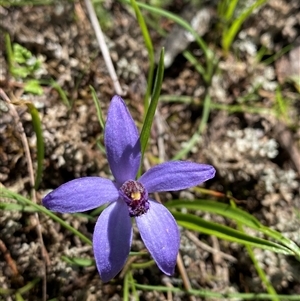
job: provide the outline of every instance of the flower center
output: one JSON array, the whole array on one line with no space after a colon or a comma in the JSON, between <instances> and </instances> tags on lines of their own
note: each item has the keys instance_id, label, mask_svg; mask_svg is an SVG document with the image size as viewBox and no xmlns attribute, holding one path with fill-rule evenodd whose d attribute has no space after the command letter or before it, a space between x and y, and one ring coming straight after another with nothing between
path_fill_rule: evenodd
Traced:
<instances>
[{"instance_id":1,"label":"flower center","mask_svg":"<svg viewBox=\"0 0 300 301\"><path fill-rule=\"evenodd\" d=\"M124 183L121 187L119 191L120 197L125 201L128 206L129 210L129 214L132 218L133 217L139 216L147 212L149 208L148 193L144 186L139 182L133 180L129 180Z\"/></svg>"}]
</instances>

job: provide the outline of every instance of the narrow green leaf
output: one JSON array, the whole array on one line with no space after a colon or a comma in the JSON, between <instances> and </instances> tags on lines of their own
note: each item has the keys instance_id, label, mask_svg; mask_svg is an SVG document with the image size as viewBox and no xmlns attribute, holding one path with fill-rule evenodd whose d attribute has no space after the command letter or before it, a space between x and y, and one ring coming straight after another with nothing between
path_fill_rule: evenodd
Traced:
<instances>
[{"instance_id":1,"label":"narrow green leaf","mask_svg":"<svg viewBox=\"0 0 300 301\"><path fill-rule=\"evenodd\" d=\"M248 253L261 280L263 284L266 288L269 294L274 296L273 299L273 301L280 301L277 296L277 292L276 291L272 285L264 271L261 267L258 261L255 256L253 249L248 245L245 246ZM238 222L237 224L238 228L241 232L245 233L242 223ZM237 208L235 203L232 199L230 202L232 208L236 209Z\"/></svg>"},{"instance_id":2,"label":"narrow green leaf","mask_svg":"<svg viewBox=\"0 0 300 301\"><path fill-rule=\"evenodd\" d=\"M129 301L129 275L130 271L127 271L127 273L125 275L123 283L123 300L125 301Z\"/></svg>"},{"instance_id":3,"label":"narrow green leaf","mask_svg":"<svg viewBox=\"0 0 300 301\"><path fill-rule=\"evenodd\" d=\"M15 296L15 300L18 301L25 301L21 294L18 292L16 292Z\"/></svg>"},{"instance_id":4,"label":"narrow green leaf","mask_svg":"<svg viewBox=\"0 0 300 301\"><path fill-rule=\"evenodd\" d=\"M185 146L171 159L174 160L178 160L182 159L185 155L187 155L196 144L199 140L201 136L197 130L187 142Z\"/></svg>"},{"instance_id":5,"label":"narrow green leaf","mask_svg":"<svg viewBox=\"0 0 300 301\"><path fill-rule=\"evenodd\" d=\"M210 95L207 90L207 92L205 96L203 107L202 117L201 120L198 131L200 133L198 134L203 134L204 131L206 127L209 117L211 106L211 99Z\"/></svg>"},{"instance_id":6,"label":"narrow green leaf","mask_svg":"<svg viewBox=\"0 0 300 301\"><path fill-rule=\"evenodd\" d=\"M234 12L239 1L240 0L233 0L228 2L228 6L226 11L224 15L225 19L227 22L232 20Z\"/></svg>"},{"instance_id":7,"label":"narrow green leaf","mask_svg":"<svg viewBox=\"0 0 300 301\"><path fill-rule=\"evenodd\" d=\"M179 225L191 230L210 235L214 235L222 239L246 245L250 245L254 247L270 250L277 253L281 253L287 255L293 255L293 252L289 249L283 246L273 242L260 238L251 236L240 232L229 227L205 220L201 218L191 214L184 214L176 212L172 212Z\"/></svg>"},{"instance_id":8,"label":"narrow green leaf","mask_svg":"<svg viewBox=\"0 0 300 301\"><path fill-rule=\"evenodd\" d=\"M216 64L214 53L212 52L204 41L192 27L188 22L174 14L160 8L153 6L145 4L141 2L135 1L138 6L151 12L157 16L162 16L174 21L185 29L190 33L192 34L199 46L202 50L204 54L206 61L207 68L205 73L202 74L204 81L208 84L210 83L213 73L214 67ZM130 1L128 0L123 0L123 2L127 3Z\"/></svg>"},{"instance_id":9,"label":"narrow green leaf","mask_svg":"<svg viewBox=\"0 0 300 301\"><path fill-rule=\"evenodd\" d=\"M182 159L182 157L188 154L191 150L197 143L201 137L206 127L209 117L211 106L211 99L208 90L206 92L204 101L202 114L201 121L197 130L192 136L186 144L186 146L181 149L181 150L171 159L176 160Z\"/></svg>"},{"instance_id":10,"label":"narrow green leaf","mask_svg":"<svg viewBox=\"0 0 300 301\"><path fill-rule=\"evenodd\" d=\"M7 59L8 63L9 71L12 76L13 72L13 60L14 62L13 52L12 48L11 41L10 37L8 33L5 33L5 43Z\"/></svg>"},{"instance_id":11,"label":"narrow green leaf","mask_svg":"<svg viewBox=\"0 0 300 301\"><path fill-rule=\"evenodd\" d=\"M245 21L255 9L264 4L267 0L257 0L257 1L242 13L238 18L234 20L228 30L224 30L222 37L222 45L225 52L229 52L228 51L236 35Z\"/></svg>"},{"instance_id":12,"label":"narrow green leaf","mask_svg":"<svg viewBox=\"0 0 300 301\"><path fill-rule=\"evenodd\" d=\"M129 255L132 256L147 256L150 254L148 252L144 251L137 252L133 251L131 251Z\"/></svg>"},{"instance_id":13,"label":"narrow green leaf","mask_svg":"<svg viewBox=\"0 0 300 301\"><path fill-rule=\"evenodd\" d=\"M34 208L30 206L26 206L13 203L6 203L0 202L0 210L11 211L31 212L36 212L38 211Z\"/></svg>"},{"instance_id":14,"label":"narrow green leaf","mask_svg":"<svg viewBox=\"0 0 300 301\"><path fill-rule=\"evenodd\" d=\"M13 289L9 289L1 288L0 286L0 296L4 296L9 295L11 296L13 294L14 290Z\"/></svg>"},{"instance_id":15,"label":"narrow green leaf","mask_svg":"<svg viewBox=\"0 0 300 301\"><path fill-rule=\"evenodd\" d=\"M36 278L34 279L26 284L26 285L19 289L18 288L18 293L23 294L27 293L28 292L33 288L35 287L37 283L39 283L41 279L40 278Z\"/></svg>"},{"instance_id":16,"label":"narrow green leaf","mask_svg":"<svg viewBox=\"0 0 300 301\"><path fill-rule=\"evenodd\" d=\"M29 2L28 0L21 1L17 0L0 0L0 4L1 6L10 7L16 7L27 6L30 4L31 6L34 5L48 5L53 4L54 0L30 0L30 3Z\"/></svg>"},{"instance_id":17,"label":"narrow green leaf","mask_svg":"<svg viewBox=\"0 0 300 301\"><path fill-rule=\"evenodd\" d=\"M195 56L190 52L192 51L185 50L183 53L183 55L195 68L199 74L204 75L205 75L206 71L200 63L199 65L199 63Z\"/></svg>"},{"instance_id":18,"label":"narrow green leaf","mask_svg":"<svg viewBox=\"0 0 300 301\"><path fill-rule=\"evenodd\" d=\"M26 104L28 108L32 118L33 127L36 135L37 141L37 168L35 182L35 188L36 190L39 186L42 179L43 170L44 152L44 142L43 138L41 121L39 115L39 113L33 104L31 103L26 102Z\"/></svg>"},{"instance_id":19,"label":"narrow green leaf","mask_svg":"<svg viewBox=\"0 0 300 301\"><path fill-rule=\"evenodd\" d=\"M188 294L205 298L215 298L219 300L237 299L242 300L269 300L273 298L273 296L265 293L234 293L223 291L225 292L215 292L207 290L193 290L195 289L187 290L182 290L184 289L168 286L147 285L141 284L137 284L136 282L135 286L139 289L149 291L156 291L167 292L182 293L184 292ZM300 301L300 294L292 295L288 295L277 295L281 301Z\"/></svg>"},{"instance_id":20,"label":"narrow green leaf","mask_svg":"<svg viewBox=\"0 0 300 301\"><path fill-rule=\"evenodd\" d=\"M211 201L198 199L192 201L180 200L170 201L165 204L166 207L170 209L175 208L184 208L192 210L200 210L204 212L208 212L221 215L223 216L242 223L242 224L257 230L260 230L262 226L260 222L256 218L250 214L238 208L233 208L229 205L221 202Z\"/></svg>"},{"instance_id":21,"label":"narrow green leaf","mask_svg":"<svg viewBox=\"0 0 300 301\"><path fill-rule=\"evenodd\" d=\"M276 98L275 96L276 102L276 106L275 106L277 113L277 117L278 119L282 118L287 124L288 116L288 103L283 97L280 86L278 85L276 89Z\"/></svg>"},{"instance_id":22,"label":"narrow green leaf","mask_svg":"<svg viewBox=\"0 0 300 301\"><path fill-rule=\"evenodd\" d=\"M227 204L222 203L213 201L201 200L200 199L192 201L180 200L168 202L164 205L170 209L175 208L184 208L192 210L199 210L216 214L229 218L234 221L242 224L243 225L263 233L284 245L286 247L293 251L296 257L300 258L300 248L292 241L285 237L280 233L263 225L252 215L239 208L234 208Z\"/></svg>"},{"instance_id":23,"label":"narrow green leaf","mask_svg":"<svg viewBox=\"0 0 300 301\"><path fill-rule=\"evenodd\" d=\"M96 108L97 113L97 117L100 125L103 130L104 130L105 126L105 122L103 117L102 110L100 104L100 102L97 96L95 89L90 85L90 87L89 85L91 91L93 100Z\"/></svg>"},{"instance_id":24,"label":"narrow green leaf","mask_svg":"<svg viewBox=\"0 0 300 301\"><path fill-rule=\"evenodd\" d=\"M300 93L300 75L293 75L295 76L290 76L289 78L290 80L293 84L298 93Z\"/></svg>"},{"instance_id":25,"label":"narrow green leaf","mask_svg":"<svg viewBox=\"0 0 300 301\"><path fill-rule=\"evenodd\" d=\"M71 258L67 256L61 256L62 260L68 263L69 264L83 267L87 267L95 265L95 261L92 259L87 258L83 258L77 257Z\"/></svg>"},{"instance_id":26,"label":"narrow green leaf","mask_svg":"<svg viewBox=\"0 0 300 301\"><path fill-rule=\"evenodd\" d=\"M164 48L162 48L155 81L153 93L151 98L151 102L147 112L140 136L141 146L142 158L144 154L147 146L154 117L155 113L157 107L160 94L163 77L164 71L164 63L163 65L164 57Z\"/></svg>"},{"instance_id":27,"label":"narrow green leaf","mask_svg":"<svg viewBox=\"0 0 300 301\"><path fill-rule=\"evenodd\" d=\"M71 104L68 98L66 93L60 86L56 81L52 80L51 81L51 85L58 93L62 100L62 101L67 107L69 109L71 108Z\"/></svg>"},{"instance_id":28,"label":"narrow green leaf","mask_svg":"<svg viewBox=\"0 0 300 301\"><path fill-rule=\"evenodd\" d=\"M190 96L182 95L181 96L177 95L161 95L159 101L169 103L167 102L171 102L180 103L189 104L193 103L195 98Z\"/></svg>"},{"instance_id":29,"label":"narrow green leaf","mask_svg":"<svg viewBox=\"0 0 300 301\"><path fill-rule=\"evenodd\" d=\"M154 86L151 99L151 104L153 101L157 105L160 95L162 85L164 74L164 55L165 51L164 48L162 48L160 54L160 58L158 63L158 67L154 84ZM154 117L154 112L153 115ZM154 111L155 113L155 110Z\"/></svg>"},{"instance_id":30,"label":"narrow green leaf","mask_svg":"<svg viewBox=\"0 0 300 301\"><path fill-rule=\"evenodd\" d=\"M132 263L131 266L133 269L145 269L150 267L154 265L155 265L155 261L154 260L150 260L146 262L136 263Z\"/></svg>"},{"instance_id":31,"label":"narrow green leaf","mask_svg":"<svg viewBox=\"0 0 300 301\"><path fill-rule=\"evenodd\" d=\"M133 277L131 270L129 273L129 283L131 286L133 300L137 301L141 300L139 298L139 294L137 290L135 285L135 281Z\"/></svg>"},{"instance_id":32,"label":"narrow green leaf","mask_svg":"<svg viewBox=\"0 0 300 301\"><path fill-rule=\"evenodd\" d=\"M147 10L155 14L155 15L159 15L167 18L174 21L175 22L184 28L191 33L200 47L203 51L207 60L211 60L213 56L213 54L204 41L198 34L191 26L188 22L174 14L160 8L159 8L136 1L137 5L142 8Z\"/></svg>"},{"instance_id":33,"label":"narrow green leaf","mask_svg":"<svg viewBox=\"0 0 300 301\"><path fill-rule=\"evenodd\" d=\"M155 64L155 58L153 46L151 38L145 21L135 0L130 0L132 6L135 12L137 19L138 22L141 29L142 33L148 53L149 65L148 77L147 82L147 89L145 95L144 102L144 106L145 114L147 114L150 98L153 81L154 72Z\"/></svg>"},{"instance_id":34,"label":"narrow green leaf","mask_svg":"<svg viewBox=\"0 0 300 301\"><path fill-rule=\"evenodd\" d=\"M269 65L272 64L281 57L292 49L293 49L294 45L292 44L288 44L287 46L283 47L283 48L278 50L277 52L266 59L262 61L265 65Z\"/></svg>"},{"instance_id":35,"label":"narrow green leaf","mask_svg":"<svg viewBox=\"0 0 300 301\"><path fill-rule=\"evenodd\" d=\"M101 133L96 139L96 144L100 151L104 154L106 154L106 150L104 144L102 143L103 139L104 133Z\"/></svg>"},{"instance_id":36,"label":"narrow green leaf","mask_svg":"<svg viewBox=\"0 0 300 301\"><path fill-rule=\"evenodd\" d=\"M272 297L272 300L275 301L280 301L279 296L278 298L277 293L276 291L272 285L263 269L261 267L257 259L256 258L252 248L248 245L246 245L246 248L248 253L261 280L263 284L266 288L268 292Z\"/></svg>"},{"instance_id":37,"label":"narrow green leaf","mask_svg":"<svg viewBox=\"0 0 300 301\"><path fill-rule=\"evenodd\" d=\"M230 113L245 112L252 114L270 115L271 114L275 116L276 115L273 110L267 109L262 107L258 107L242 105L231 105L216 103L211 103L210 106L212 109L223 110L224 110Z\"/></svg>"},{"instance_id":38,"label":"narrow green leaf","mask_svg":"<svg viewBox=\"0 0 300 301\"><path fill-rule=\"evenodd\" d=\"M0 196L13 199L22 204L25 204L34 208L39 212L43 213L58 223L63 227L79 237L81 240L90 245L92 245L92 243L90 239L89 239L84 235L69 224L44 207L34 203L34 202L17 193L13 192L8 189L4 187L1 187L0 194Z\"/></svg>"}]
</instances>

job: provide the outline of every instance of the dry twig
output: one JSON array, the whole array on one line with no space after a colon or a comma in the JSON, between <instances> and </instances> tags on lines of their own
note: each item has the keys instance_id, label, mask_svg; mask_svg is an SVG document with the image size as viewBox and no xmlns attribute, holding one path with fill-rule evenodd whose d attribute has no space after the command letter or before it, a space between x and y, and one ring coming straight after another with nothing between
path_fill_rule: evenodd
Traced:
<instances>
[{"instance_id":1,"label":"dry twig","mask_svg":"<svg viewBox=\"0 0 300 301\"><path fill-rule=\"evenodd\" d=\"M182 278L184 287L186 290L190 290L191 289L191 285L185 268L183 262L182 257L179 251L177 258L177 266L180 274ZM189 297L190 301L196 301L196 300L195 296L191 295Z\"/></svg>"},{"instance_id":2,"label":"dry twig","mask_svg":"<svg viewBox=\"0 0 300 301\"><path fill-rule=\"evenodd\" d=\"M20 275L15 262L12 258L9 251L6 247L3 241L0 238L0 250L2 253L7 263L10 267L14 276L18 276Z\"/></svg>"},{"instance_id":3,"label":"dry twig","mask_svg":"<svg viewBox=\"0 0 300 301\"><path fill-rule=\"evenodd\" d=\"M35 183L34 173L31 156L28 142L25 133L23 126L21 122L18 114L15 108L10 99L0 87L0 97L8 104L9 110L13 116L15 120L17 130L21 138L24 150L27 163L27 167L30 180L31 190L31 196L32 200L36 203L36 192L34 187ZM50 265L50 260L44 245L42 233L38 213L34 213L36 230L40 242L41 248L41 255L44 261L43 272L43 301L46 301L46 265Z\"/></svg>"},{"instance_id":4,"label":"dry twig","mask_svg":"<svg viewBox=\"0 0 300 301\"><path fill-rule=\"evenodd\" d=\"M86 5L89 16L100 48L110 76L113 82L114 88L116 93L123 96L123 92L113 65L109 52L107 45L105 41L104 36L99 23L93 6L90 0L85 0L85 5Z\"/></svg>"},{"instance_id":5,"label":"dry twig","mask_svg":"<svg viewBox=\"0 0 300 301\"><path fill-rule=\"evenodd\" d=\"M188 231L187 230L186 235L195 245L196 245L204 250L213 254L219 253L218 254L220 259L220 257L221 257L231 262L236 262L237 260L236 258L219 250L213 248L202 242L192 233Z\"/></svg>"}]
</instances>

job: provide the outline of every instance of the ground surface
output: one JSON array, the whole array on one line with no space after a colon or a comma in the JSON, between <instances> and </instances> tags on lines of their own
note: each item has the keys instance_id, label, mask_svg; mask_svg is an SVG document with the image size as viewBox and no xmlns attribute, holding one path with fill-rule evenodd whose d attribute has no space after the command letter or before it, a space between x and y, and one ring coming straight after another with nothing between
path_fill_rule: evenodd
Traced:
<instances>
[{"instance_id":1,"label":"ground surface","mask_svg":"<svg viewBox=\"0 0 300 301\"><path fill-rule=\"evenodd\" d=\"M300 101L296 86L285 78L299 73L300 41L300 5L298 1L280 1L274 0L252 15L245 24L228 56L222 54L216 22L216 6L207 6L211 15L204 31L204 38L220 59L219 67L212 81L210 93L213 103L221 105L212 110L205 133L186 158L194 161L213 164L217 170L217 177L205 184L206 188L226 193L230 191L239 201L238 205L254 215L263 223L279 231L300 245L299 220L300 200L299 189ZM88 18L83 2L57 2L53 5L15 8L0 8L1 28L1 42L5 32L9 33L12 41L20 44L43 60L43 72L38 77L47 81L53 79L62 87L71 103L71 109L66 106L57 90L45 84L43 96L24 95L22 81L14 79L8 72L7 57L4 43L0 44L1 87L10 96L20 100L16 107L28 138L33 160L36 156L35 138L30 116L25 107L19 103L26 99L34 103L40 113L45 143L45 158L43 179L37 194L38 203L46 192L69 180L83 176L99 175L106 177L110 174L104 153L99 150L97 143L102 141L102 132L97 119L89 85L95 88L105 114L114 90ZM204 94L204 82L193 66L179 53L172 54L172 21L149 17L171 34L167 41L152 28L151 33L156 50L163 44L172 62L166 71L161 95L191 96L192 101L187 103L173 101L160 103L152 132L150 148L146 157L148 165L155 165L158 159L162 161L168 160L178 153L199 126ZM47 287L48 299L67 300L122 300L122 275L109 284L103 284L94 266L80 267L65 262L61 256L93 258L92 248L47 217L40 215L43 237L49 260L47 271ZM219 240L217 238L182 230L181 254L193 288L237 292L265 292L244 247ZM106 16L102 20L111 54L131 112L139 126L141 120L148 67L148 59L140 29L132 12L124 5L105 1ZM44 265L32 212L0 211L0 239L7 249L18 270L14 276L6 256L0 253L0 287L15 289L42 275ZM1 101L0 118L0 181L7 188L28 196L30 187L23 147L13 114ZM300 295L300 264L291 258L260 250L254 252L278 293ZM141 284L182 286L178 272L168 280L155 265L144 270L136 270L133 277ZM96 218L64 214L63 218L80 231L91 238ZM265 45L267 51L262 60L271 58L287 45L291 45L291 51L267 64L255 61L256 51ZM271 113L276 106L276 89L279 85L287 108L286 115L278 118ZM42 300L42 280L24 298L31 301ZM156 292L140 292L140 300L167 300L167 295ZM204 197L196 193L187 192L159 195L162 201L180 197ZM230 112L226 109L238 104L247 107L264 108L257 114L248 111ZM178 14L183 10L183 1L175 1L166 8ZM200 211L200 214L207 219L229 224L230 222ZM144 249L136 231L132 251ZM192 44L188 48L203 62L203 57L196 45ZM188 300L187 296L174 294L172 300ZM0 296L0 300L14 300L12 296L6 298Z\"/></svg>"}]
</instances>

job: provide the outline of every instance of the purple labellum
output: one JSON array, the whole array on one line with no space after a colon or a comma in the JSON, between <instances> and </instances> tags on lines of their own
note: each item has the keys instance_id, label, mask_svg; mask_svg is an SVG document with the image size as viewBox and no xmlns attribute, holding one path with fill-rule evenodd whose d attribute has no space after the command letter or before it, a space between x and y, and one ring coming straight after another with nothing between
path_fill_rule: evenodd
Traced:
<instances>
[{"instance_id":1,"label":"purple labellum","mask_svg":"<svg viewBox=\"0 0 300 301\"><path fill-rule=\"evenodd\" d=\"M121 198L125 201L128 206L129 210L129 215L132 217L136 217L141 215L147 212L149 208L148 193L144 186L139 182L137 181L129 180L124 183L121 187L119 191Z\"/></svg>"}]
</instances>

